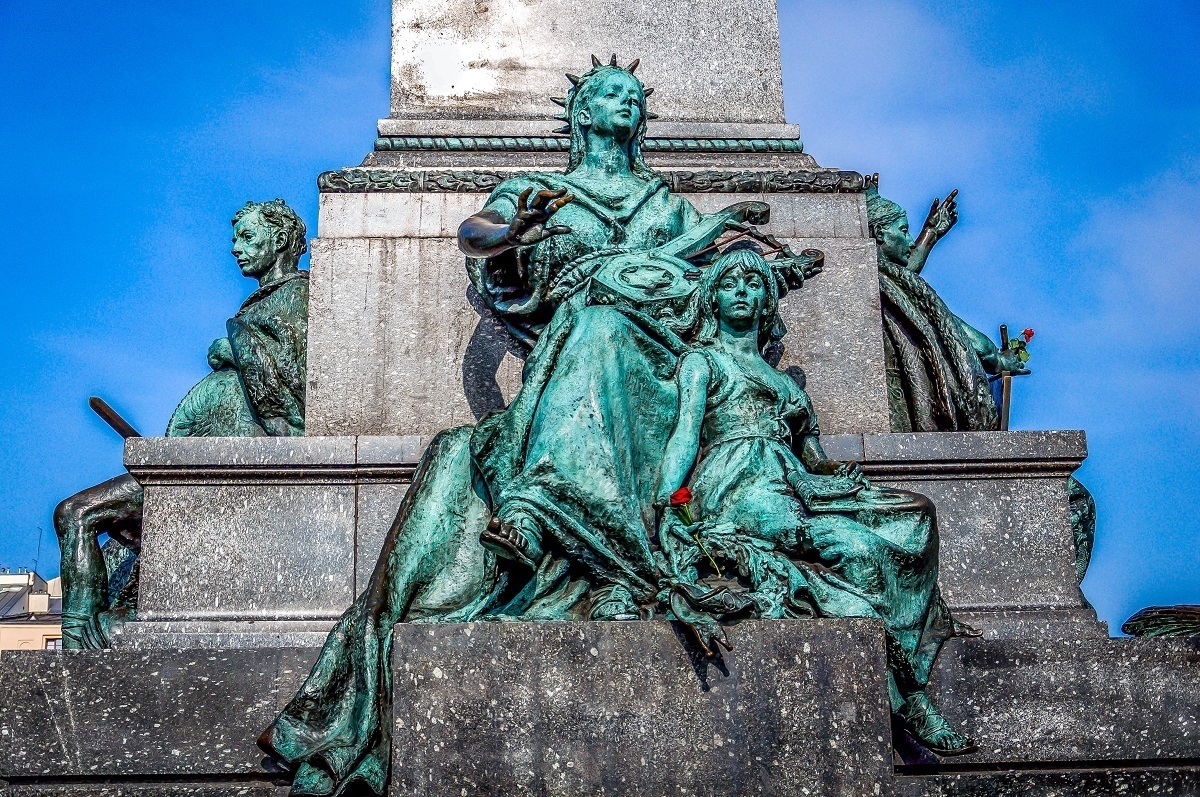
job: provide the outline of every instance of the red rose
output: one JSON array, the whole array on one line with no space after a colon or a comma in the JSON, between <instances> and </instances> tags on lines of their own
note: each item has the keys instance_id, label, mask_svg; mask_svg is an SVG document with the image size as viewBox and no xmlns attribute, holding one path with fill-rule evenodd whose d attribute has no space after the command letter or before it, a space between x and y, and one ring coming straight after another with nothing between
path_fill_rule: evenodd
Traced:
<instances>
[{"instance_id":1,"label":"red rose","mask_svg":"<svg viewBox=\"0 0 1200 797\"><path fill-rule=\"evenodd\" d=\"M1022 335L1026 343L1030 342L1035 335L1035 331L1031 328L1027 328L1023 330Z\"/></svg>"},{"instance_id":2,"label":"red rose","mask_svg":"<svg viewBox=\"0 0 1200 797\"><path fill-rule=\"evenodd\" d=\"M680 506L689 503L693 498L692 493L689 488L683 487L672 493L669 500L671 506Z\"/></svg>"}]
</instances>

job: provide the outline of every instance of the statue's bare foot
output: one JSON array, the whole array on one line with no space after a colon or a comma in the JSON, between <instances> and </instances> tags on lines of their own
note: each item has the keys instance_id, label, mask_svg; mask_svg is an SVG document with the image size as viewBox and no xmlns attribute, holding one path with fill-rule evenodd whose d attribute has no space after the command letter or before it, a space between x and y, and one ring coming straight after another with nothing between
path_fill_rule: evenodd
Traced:
<instances>
[{"instance_id":1,"label":"statue's bare foot","mask_svg":"<svg viewBox=\"0 0 1200 797\"><path fill-rule=\"evenodd\" d=\"M541 547L534 534L521 527L520 520L514 522L506 521L494 516L480 536L481 543L487 548L503 558L513 560L535 571L542 556Z\"/></svg>"},{"instance_id":2,"label":"statue's bare foot","mask_svg":"<svg viewBox=\"0 0 1200 797\"><path fill-rule=\"evenodd\" d=\"M964 755L975 752L978 748L974 741L953 729L923 692L917 692L907 697L900 714L907 728L921 744L937 755L944 756Z\"/></svg>"}]
</instances>

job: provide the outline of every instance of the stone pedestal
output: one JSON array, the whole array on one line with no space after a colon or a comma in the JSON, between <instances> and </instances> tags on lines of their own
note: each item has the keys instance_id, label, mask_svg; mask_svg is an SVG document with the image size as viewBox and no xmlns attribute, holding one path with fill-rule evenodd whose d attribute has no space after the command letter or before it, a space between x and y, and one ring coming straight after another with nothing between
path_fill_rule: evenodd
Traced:
<instances>
[{"instance_id":1,"label":"stone pedestal","mask_svg":"<svg viewBox=\"0 0 1200 797\"><path fill-rule=\"evenodd\" d=\"M339 437L230 439L140 438L127 442L126 466L146 486L139 622L127 624L114 644L121 647L213 647L323 644L325 633L367 583L427 437ZM1082 432L988 432L935 434L829 435L822 439L831 458L860 460L872 480L930 496L937 507L941 547L940 585L955 615L981 628L988 638L1068 639L1106 637L1108 631L1085 602L1076 581L1066 481L1087 455Z\"/></svg>"},{"instance_id":2,"label":"stone pedestal","mask_svg":"<svg viewBox=\"0 0 1200 797\"><path fill-rule=\"evenodd\" d=\"M707 663L688 648L679 630L664 622L565 623L440 625L406 629L395 645L393 749L406 751L392 766L391 797L460 794L614 795L655 797L666 794L709 796L768 794L870 795L891 773L891 753L882 638L878 624L868 621L750 623L729 629L735 650Z\"/></svg>"},{"instance_id":3,"label":"stone pedestal","mask_svg":"<svg viewBox=\"0 0 1200 797\"><path fill-rule=\"evenodd\" d=\"M487 194L384 190L376 182L349 186L359 190L321 193L320 237L312 244L307 429L313 435L432 435L445 428L475 422L487 412L503 408L519 388L523 354L469 286L463 257L454 239L459 222L481 209ZM808 386L825 432L887 432L888 422L875 248L868 236L860 176L792 183L789 191L694 192L709 184L687 183L685 195L702 211L709 212L739 201L758 200L772 205L770 231L799 250L811 247L826 253L825 271L781 302L781 314L789 330L781 367L802 366L808 375ZM717 189L740 188L738 182L717 185Z\"/></svg>"},{"instance_id":4,"label":"stone pedestal","mask_svg":"<svg viewBox=\"0 0 1200 797\"><path fill-rule=\"evenodd\" d=\"M1037 796L1200 793L1200 643L1194 640L952 641L942 650L930 694L950 719L981 742L978 754L924 766L892 759L883 639L879 625L862 619L740 622L728 632L736 648L714 663L697 659L674 627L664 622L399 625L395 633L392 793L452 797L463 794L658 795L896 795L900 797ZM5 652L0 655L0 794L9 797L98 794L107 797L283 797L288 779L255 745L256 738L301 685L318 652L310 648L187 651Z\"/></svg>"},{"instance_id":5,"label":"stone pedestal","mask_svg":"<svg viewBox=\"0 0 1200 797\"><path fill-rule=\"evenodd\" d=\"M113 644L118 647L203 647L321 645L329 629L370 579L380 548L427 441L419 437L311 437L307 438L133 438L126 443L125 464L144 486L145 496L138 621L124 625Z\"/></svg>"},{"instance_id":6,"label":"stone pedestal","mask_svg":"<svg viewBox=\"0 0 1200 797\"><path fill-rule=\"evenodd\" d=\"M777 10L774 2L743 3L735 13L723 13L707 3L680 4L669 8L648 0L595 0L586 4L568 0L519 0L504 3L452 0L433 5L415 0L393 0L391 113L379 126L381 136L547 136L560 109L550 102L548 88L565 84L564 72L584 73L594 53L607 64L610 54L617 53L622 66L641 57L640 77L656 89L658 121L651 126L651 136L698 138L732 136L798 138L796 127L785 124Z\"/></svg>"},{"instance_id":7,"label":"stone pedestal","mask_svg":"<svg viewBox=\"0 0 1200 797\"><path fill-rule=\"evenodd\" d=\"M1020 637L1053 640L1109 636L1106 624L1100 622L1080 591L1075 576L1075 554L1066 481L1087 456L1086 436L1080 431L928 433L835 436L822 439L831 458L860 461L869 478L883 485L913 491L930 497L936 506L941 539L939 583L956 617L979 627L988 638Z\"/></svg>"}]
</instances>

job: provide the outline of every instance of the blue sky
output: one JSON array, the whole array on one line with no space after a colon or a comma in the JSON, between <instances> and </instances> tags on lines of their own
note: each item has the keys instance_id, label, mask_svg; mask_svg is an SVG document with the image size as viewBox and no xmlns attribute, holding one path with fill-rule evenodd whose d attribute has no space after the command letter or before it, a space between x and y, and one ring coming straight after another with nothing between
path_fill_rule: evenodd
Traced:
<instances>
[{"instance_id":1,"label":"blue sky","mask_svg":"<svg viewBox=\"0 0 1200 797\"><path fill-rule=\"evenodd\" d=\"M956 312L981 329L1034 327L1032 376L1018 382L1014 428L1087 429L1091 456L1079 474L1096 495L1100 516L1097 550L1084 592L1113 626L1147 603L1200 602L1200 526L1190 505L1200 489L1200 359L1200 257L1200 8L1193 2L1117 3L948 3L779 0L788 119L801 125L808 150L824 165L882 174L882 193L906 206L917 226L932 198L959 187L961 223L935 251L924 274ZM0 466L0 567L33 566L42 526L41 573L57 574L57 553L49 518L56 500L120 472L120 441L85 407L88 394L102 394L145 434L160 434L176 402L206 371L206 347L250 288L229 257L229 217L245 200L283 196L303 214L315 236L317 173L361 161L388 102L389 2L54 3L0 0L0 159L9 189L0 193L0 218L8 229L1 322L0 437L7 452Z\"/></svg>"}]
</instances>

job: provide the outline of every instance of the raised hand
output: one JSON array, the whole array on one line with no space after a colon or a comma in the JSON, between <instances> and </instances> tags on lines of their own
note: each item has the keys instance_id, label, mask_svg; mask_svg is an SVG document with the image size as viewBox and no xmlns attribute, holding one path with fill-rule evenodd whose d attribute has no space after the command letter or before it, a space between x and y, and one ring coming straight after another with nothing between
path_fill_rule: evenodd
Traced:
<instances>
[{"instance_id":1,"label":"raised hand","mask_svg":"<svg viewBox=\"0 0 1200 797\"><path fill-rule=\"evenodd\" d=\"M956 198L958 190L954 189L943 202L935 198L924 226L924 230L930 232L936 240L942 238L958 221Z\"/></svg>"},{"instance_id":2,"label":"raised hand","mask_svg":"<svg viewBox=\"0 0 1200 797\"><path fill-rule=\"evenodd\" d=\"M561 225L547 225L552 215L574 199L573 195L569 194L566 189L538 191L534 197L532 187L524 190L518 199L516 216L509 225L505 238L509 243L521 246L530 246L553 236L571 232L569 227Z\"/></svg>"}]
</instances>

